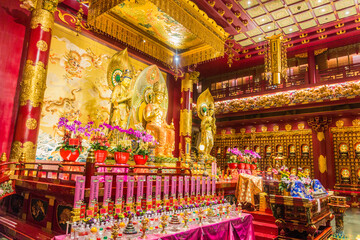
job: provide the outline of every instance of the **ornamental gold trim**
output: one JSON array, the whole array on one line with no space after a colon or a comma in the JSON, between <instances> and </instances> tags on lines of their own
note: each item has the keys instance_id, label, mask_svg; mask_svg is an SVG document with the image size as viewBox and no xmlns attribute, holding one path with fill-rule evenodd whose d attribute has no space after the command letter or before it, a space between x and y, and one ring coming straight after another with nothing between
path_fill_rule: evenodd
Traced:
<instances>
[{"instance_id":1,"label":"ornamental gold trim","mask_svg":"<svg viewBox=\"0 0 360 240\"><path fill-rule=\"evenodd\" d=\"M43 40L39 40L36 45L39 50L44 52L48 50L48 44Z\"/></svg>"},{"instance_id":2,"label":"ornamental gold trim","mask_svg":"<svg viewBox=\"0 0 360 240\"><path fill-rule=\"evenodd\" d=\"M33 118L30 118L26 120L26 126L29 130L33 130L36 129L37 125L37 120Z\"/></svg>"},{"instance_id":3,"label":"ornamental gold trim","mask_svg":"<svg viewBox=\"0 0 360 240\"><path fill-rule=\"evenodd\" d=\"M20 85L21 86L20 97L20 106L25 106L29 100L32 107L39 107L42 103L46 86L46 77L47 71L45 68L43 63L39 61L34 66L32 60L27 60L25 67L22 81Z\"/></svg>"},{"instance_id":4,"label":"ornamental gold trim","mask_svg":"<svg viewBox=\"0 0 360 240\"><path fill-rule=\"evenodd\" d=\"M36 151L36 144L30 141L24 142L26 143L22 143L19 141L14 141L12 144L10 156L10 162L18 162L22 153L24 153L27 162L35 161Z\"/></svg>"},{"instance_id":5,"label":"ornamental gold trim","mask_svg":"<svg viewBox=\"0 0 360 240\"><path fill-rule=\"evenodd\" d=\"M54 22L54 17L53 13L43 9L37 9L32 12L32 16L30 24L31 29L35 29L40 26L43 31L48 32L52 29Z\"/></svg>"}]
</instances>

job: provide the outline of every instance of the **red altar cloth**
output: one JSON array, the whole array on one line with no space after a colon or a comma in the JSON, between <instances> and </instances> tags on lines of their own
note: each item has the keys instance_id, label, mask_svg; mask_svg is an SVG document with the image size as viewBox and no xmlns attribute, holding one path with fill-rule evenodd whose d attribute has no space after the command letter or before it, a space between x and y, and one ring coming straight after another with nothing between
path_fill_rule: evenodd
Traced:
<instances>
[{"instance_id":1,"label":"red altar cloth","mask_svg":"<svg viewBox=\"0 0 360 240\"><path fill-rule=\"evenodd\" d=\"M254 230L252 221L253 221L252 215L248 214L243 214L243 219L238 217L230 219L223 220L222 222L201 226L194 225L190 225L188 230L172 234L162 235L164 234L153 234L147 235L147 239L152 240L173 240L177 239L188 240L245 240L255 240ZM56 236L53 240L65 240L66 236L62 235L60 236ZM135 239L141 239L139 238L132 238ZM166 228L169 229L170 227Z\"/></svg>"}]
</instances>

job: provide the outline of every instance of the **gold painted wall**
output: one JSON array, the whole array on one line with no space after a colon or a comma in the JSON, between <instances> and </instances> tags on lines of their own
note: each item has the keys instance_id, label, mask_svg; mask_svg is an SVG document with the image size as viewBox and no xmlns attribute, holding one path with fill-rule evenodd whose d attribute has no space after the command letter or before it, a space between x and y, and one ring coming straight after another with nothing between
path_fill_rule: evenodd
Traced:
<instances>
[{"instance_id":1,"label":"gold painted wall","mask_svg":"<svg viewBox=\"0 0 360 240\"><path fill-rule=\"evenodd\" d=\"M117 51L91 39L82 35L77 36L77 33L60 25L56 24L53 29L47 77L47 88L45 92L38 142L37 155L37 160L60 160L59 155L53 151L56 147L57 138L59 140L61 133L56 127L59 117L69 115L78 115L80 121L85 122L91 120L97 122L109 121L110 104L109 100L111 92L107 85L106 75L107 67L111 58ZM131 58L136 76L149 65L132 58ZM79 157L84 160L84 155ZM166 80L166 73L163 74Z\"/></svg>"}]
</instances>

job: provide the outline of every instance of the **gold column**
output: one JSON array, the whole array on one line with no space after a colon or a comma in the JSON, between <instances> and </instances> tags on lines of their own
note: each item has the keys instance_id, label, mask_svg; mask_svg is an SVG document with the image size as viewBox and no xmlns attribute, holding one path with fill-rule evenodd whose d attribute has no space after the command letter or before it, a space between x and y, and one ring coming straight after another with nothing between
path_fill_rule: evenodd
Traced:
<instances>
[{"instance_id":1,"label":"gold column","mask_svg":"<svg viewBox=\"0 0 360 240\"><path fill-rule=\"evenodd\" d=\"M186 73L181 83L181 96L180 103L181 107L180 114L180 132L179 130L180 140L179 146L180 152L180 157L184 162L184 160L189 161L191 160L191 144L192 122L192 113L193 91L193 84L198 81L199 72L195 72Z\"/></svg>"}]
</instances>

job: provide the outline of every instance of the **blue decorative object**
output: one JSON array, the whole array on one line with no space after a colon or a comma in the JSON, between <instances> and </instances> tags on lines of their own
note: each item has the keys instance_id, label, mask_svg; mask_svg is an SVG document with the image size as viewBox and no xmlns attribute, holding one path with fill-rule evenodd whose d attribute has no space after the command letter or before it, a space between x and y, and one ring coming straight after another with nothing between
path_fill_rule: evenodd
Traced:
<instances>
[{"instance_id":1,"label":"blue decorative object","mask_svg":"<svg viewBox=\"0 0 360 240\"><path fill-rule=\"evenodd\" d=\"M292 197L306 198L310 200L314 199L313 198L308 192L305 188L304 184L301 181L297 180L295 181L290 183L290 192Z\"/></svg>"},{"instance_id":2,"label":"blue decorative object","mask_svg":"<svg viewBox=\"0 0 360 240\"><path fill-rule=\"evenodd\" d=\"M314 191L314 193L319 194L327 194L325 195L329 194L327 192L318 179L315 179L311 181L311 185Z\"/></svg>"}]
</instances>

